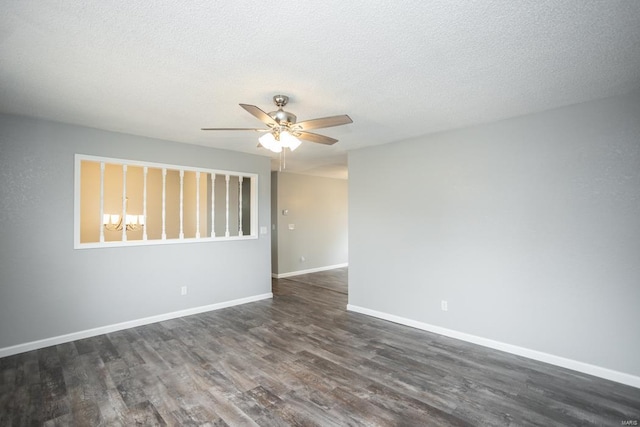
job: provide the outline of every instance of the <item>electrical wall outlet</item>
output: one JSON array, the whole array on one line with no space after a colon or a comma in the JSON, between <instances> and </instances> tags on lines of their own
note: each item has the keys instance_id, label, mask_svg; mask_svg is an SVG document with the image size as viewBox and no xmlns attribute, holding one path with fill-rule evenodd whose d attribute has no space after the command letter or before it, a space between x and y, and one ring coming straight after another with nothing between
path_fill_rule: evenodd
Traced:
<instances>
[{"instance_id":1,"label":"electrical wall outlet","mask_svg":"<svg viewBox=\"0 0 640 427\"><path fill-rule=\"evenodd\" d=\"M448 311L448 302L446 300L442 300L441 303L441 310L444 311Z\"/></svg>"},{"instance_id":2,"label":"electrical wall outlet","mask_svg":"<svg viewBox=\"0 0 640 427\"><path fill-rule=\"evenodd\" d=\"M182 286L181 289L181 295L183 296L187 295L187 286Z\"/></svg>"}]
</instances>

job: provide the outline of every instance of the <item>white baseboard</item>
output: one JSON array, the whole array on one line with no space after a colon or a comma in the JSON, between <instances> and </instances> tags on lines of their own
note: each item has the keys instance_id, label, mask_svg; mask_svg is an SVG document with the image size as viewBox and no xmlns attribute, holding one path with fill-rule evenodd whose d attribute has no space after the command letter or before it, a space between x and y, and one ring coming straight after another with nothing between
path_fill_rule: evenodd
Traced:
<instances>
[{"instance_id":1,"label":"white baseboard","mask_svg":"<svg viewBox=\"0 0 640 427\"><path fill-rule=\"evenodd\" d=\"M272 274L272 277L277 279L291 277L305 274L318 272L330 270L340 268L348 267L348 263L342 263L344 264L339 264L309 269L279 274Z\"/></svg>"},{"instance_id":2,"label":"white baseboard","mask_svg":"<svg viewBox=\"0 0 640 427\"><path fill-rule=\"evenodd\" d=\"M105 326L58 336L16 345L10 347L0 348L0 358L68 342L100 335L126 329L158 322L225 308L257 301L267 299L273 298L272 292L244 298L182 310L163 314Z\"/></svg>"},{"instance_id":3,"label":"white baseboard","mask_svg":"<svg viewBox=\"0 0 640 427\"><path fill-rule=\"evenodd\" d=\"M497 341L461 332L425 323L382 312L348 304L346 310L367 315L400 324L469 342L483 346L536 360L609 380L638 388L640 388L640 377L574 360L526 348Z\"/></svg>"}]
</instances>

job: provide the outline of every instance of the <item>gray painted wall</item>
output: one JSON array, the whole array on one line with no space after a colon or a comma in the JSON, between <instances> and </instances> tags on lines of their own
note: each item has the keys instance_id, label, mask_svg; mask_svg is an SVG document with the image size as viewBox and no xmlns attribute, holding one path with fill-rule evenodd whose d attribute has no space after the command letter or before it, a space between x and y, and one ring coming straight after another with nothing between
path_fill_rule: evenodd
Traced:
<instances>
[{"instance_id":1,"label":"gray painted wall","mask_svg":"<svg viewBox=\"0 0 640 427\"><path fill-rule=\"evenodd\" d=\"M74 177L74 153L246 172L259 173L259 223L266 227L270 222L270 158L201 147L19 117L0 115L0 288L0 348L137 319L271 292L269 235L256 240L73 250ZM181 285L188 285L188 295L180 296Z\"/></svg>"},{"instance_id":2,"label":"gray painted wall","mask_svg":"<svg viewBox=\"0 0 640 427\"><path fill-rule=\"evenodd\" d=\"M354 305L634 375L640 375L640 127L640 98L638 94L608 99L408 141L349 152L349 303ZM439 301L448 300L449 312L442 312Z\"/></svg>"},{"instance_id":3,"label":"gray painted wall","mask_svg":"<svg viewBox=\"0 0 640 427\"><path fill-rule=\"evenodd\" d=\"M274 273L281 274L348 263L348 184L346 180L288 173L272 173L272 181L276 182L277 194L277 205L271 209L276 213L272 218L277 228L277 269ZM295 230L288 230L288 224L295 224ZM288 215L284 216L281 211L288 209ZM306 261L299 260L302 255Z\"/></svg>"}]
</instances>

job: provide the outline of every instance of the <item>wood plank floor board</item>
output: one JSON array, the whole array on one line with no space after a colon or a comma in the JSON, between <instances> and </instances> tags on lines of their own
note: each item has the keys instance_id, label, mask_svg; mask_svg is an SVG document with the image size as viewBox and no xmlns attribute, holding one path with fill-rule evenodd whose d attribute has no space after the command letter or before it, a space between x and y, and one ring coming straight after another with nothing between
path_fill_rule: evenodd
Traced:
<instances>
[{"instance_id":1,"label":"wood plank floor board","mask_svg":"<svg viewBox=\"0 0 640 427\"><path fill-rule=\"evenodd\" d=\"M543 363L347 311L347 268L273 280L274 299L165 321L33 351L0 359L0 426L136 425L215 426L346 426L456 425L505 426L619 425L626 420L640 420L640 390Z\"/></svg>"},{"instance_id":2,"label":"wood plank floor board","mask_svg":"<svg viewBox=\"0 0 640 427\"><path fill-rule=\"evenodd\" d=\"M327 427L348 425L346 417L341 417L331 409L318 405L314 402L308 399L306 395L298 390L292 390L282 397L283 403L274 407L273 412L288 425L293 426L329 426Z\"/></svg>"},{"instance_id":3,"label":"wood plank floor board","mask_svg":"<svg viewBox=\"0 0 640 427\"><path fill-rule=\"evenodd\" d=\"M153 346L154 342L148 342L144 339L140 339L135 341L130 344L132 349L141 357L144 362L144 364L138 366L148 366L153 367L157 371L161 371L169 369L169 366L166 362L156 350Z\"/></svg>"},{"instance_id":4,"label":"wood plank floor board","mask_svg":"<svg viewBox=\"0 0 640 427\"><path fill-rule=\"evenodd\" d=\"M96 381L96 376L94 375L93 367L86 363L86 359L93 353L87 353L79 355L75 346L71 342L57 346L66 386L66 394L70 406L72 418L78 425L95 425L99 424L101 416L98 401L107 399L106 384ZM101 361L96 353L95 356ZM89 375L86 373L89 369Z\"/></svg>"},{"instance_id":5,"label":"wood plank floor board","mask_svg":"<svg viewBox=\"0 0 640 427\"><path fill-rule=\"evenodd\" d=\"M84 354L89 353L95 351L94 342L92 338L84 338L86 339L82 339L74 341L73 343L77 350L78 355L79 354Z\"/></svg>"},{"instance_id":6,"label":"wood plank floor board","mask_svg":"<svg viewBox=\"0 0 640 427\"><path fill-rule=\"evenodd\" d=\"M258 426L258 424L232 402L230 398L226 395L230 393L215 391L209 391L208 394L210 406L225 423L231 426Z\"/></svg>"},{"instance_id":7,"label":"wood plank floor board","mask_svg":"<svg viewBox=\"0 0 640 427\"><path fill-rule=\"evenodd\" d=\"M375 382L371 377L360 375L354 370L345 368L328 360L311 353L303 352L298 362L301 366L303 370L311 372L322 372L325 383L329 381L329 385L332 395L337 388L349 389L356 393L365 390ZM431 405L435 401L441 402L441 400L430 394L426 387L421 390L412 390L412 392L420 395L424 404L423 410L428 407L431 414L436 413L440 414L442 412L438 405ZM459 420L455 420L451 425L458 425ZM361 394L369 395L372 393L362 393ZM425 387L422 383L419 387ZM384 421L381 418L380 422Z\"/></svg>"},{"instance_id":8,"label":"wood plank floor board","mask_svg":"<svg viewBox=\"0 0 640 427\"><path fill-rule=\"evenodd\" d=\"M74 424L75 422L74 418L73 418L72 414L68 413L55 418L50 419L43 423L43 427L66 427Z\"/></svg>"},{"instance_id":9,"label":"wood plank floor board","mask_svg":"<svg viewBox=\"0 0 640 427\"><path fill-rule=\"evenodd\" d=\"M17 381L18 359L19 355L14 355L3 358L0 358L0 399L5 399L9 397L8 391L9 391L16 385L20 385L21 381Z\"/></svg>"},{"instance_id":10,"label":"wood plank floor board","mask_svg":"<svg viewBox=\"0 0 640 427\"><path fill-rule=\"evenodd\" d=\"M398 413L381 408L367 398L362 398L362 394L355 390L348 389L338 386L333 389L330 395L335 402L334 408L339 408L339 412L349 414L351 419L366 425L395 426L398 422Z\"/></svg>"},{"instance_id":11,"label":"wood plank floor board","mask_svg":"<svg viewBox=\"0 0 640 427\"><path fill-rule=\"evenodd\" d=\"M9 375L2 375L5 380L5 387L0 392L0 425L41 425L43 421L42 403L42 388L40 382L40 368L38 354L34 352L28 352L5 358L7 363L3 363L5 359L0 359L0 369L8 371ZM12 408L8 411L2 411L4 407Z\"/></svg>"},{"instance_id":12,"label":"wood plank floor board","mask_svg":"<svg viewBox=\"0 0 640 427\"><path fill-rule=\"evenodd\" d=\"M172 413L172 417L177 425L184 426L211 426L216 427L229 426L225 422L214 413L201 406L196 406L187 410L183 408L180 408Z\"/></svg>"},{"instance_id":13,"label":"wood plank floor board","mask_svg":"<svg viewBox=\"0 0 640 427\"><path fill-rule=\"evenodd\" d=\"M100 417L101 421L99 425L112 426L126 425L126 414L128 413L128 409L121 396L118 390L116 388L107 390L107 398L97 403L100 411Z\"/></svg>"},{"instance_id":14,"label":"wood plank floor board","mask_svg":"<svg viewBox=\"0 0 640 427\"><path fill-rule=\"evenodd\" d=\"M270 405L265 402L258 399L251 392L260 388L262 386L258 386L253 389L246 392L239 392L227 395L230 401L239 409L253 420L266 419L272 411L275 405Z\"/></svg>"},{"instance_id":15,"label":"wood plank floor board","mask_svg":"<svg viewBox=\"0 0 640 427\"><path fill-rule=\"evenodd\" d=\"M429 399L418 393L414 394L396 390L390 386L378 383L373 383L366 388L370 393L375 396L378 404L405 417L422 420L425 424L455 426L459 426L474 425L471 421L458 417L455 413L446 411L428 403Z\"/></svg>"},{"instance_id":16,"label":"wood plank floor board","mask_svg":"<svg viewBox=\"0 0 640 427\"><path fill-rule=\"evenodd\" d=\"M67 397L67 391L62 368L60 364L58 353L56 347L48 347L38 351L38 361L39 365L43 418L47 420L58 418L66 414L70 413L70 406Z\"/></svg>"}]
</instances>

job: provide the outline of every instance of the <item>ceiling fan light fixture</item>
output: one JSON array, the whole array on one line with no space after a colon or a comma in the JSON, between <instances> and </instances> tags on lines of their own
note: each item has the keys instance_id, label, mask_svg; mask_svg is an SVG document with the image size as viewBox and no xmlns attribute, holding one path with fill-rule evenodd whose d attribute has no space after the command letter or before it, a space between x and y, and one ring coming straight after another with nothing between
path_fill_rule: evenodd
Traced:
<instances>
[{"instance_id":1,"label":"ceiling fan light fixture","mask_svg":"<svg viewBox=\"0 0 640 427\"><path fill-rule=\"evenodd\" d=\"M236 130L266 132L259 140L259 145L275 153L283 153L284 158L284 149L289 148L292 152L301 145L301 140L327 145L331 145L339 141L330 137L309 132L311 130L322 128L338 126L354 123L348 115L340 115L307 120L298 123L297 116L283 109L290 99L284 95L274 95L273 100L278 110L267 113L255 105L239 104L242 108L266 125L267 129L255 128L202 128L202 130L212 131L223 131Z\"/></svg>"},{"instance_id":2,"label":"ceiling fan light fixture","mask_svg":"<svg viewBox=\"0 0 640 427\"><path fill-rule=\"evenodd\" d=\"M280 133L280 142L282 146L283 147L287 147L292 151L294 151L299 145L300 147L301 142L300 140L287 131L284 131Z\"/></svg>"},{"instance_id":3,"label":"ceiling fan light fixture","mask_svg":"<svg viewBox=\"0 0 640 427\"><path fill-rule=\"evenodd\" d=\"M278 140L276 140L275 136L271 132L263 135L259 139L260 144L264 147L275 153L278 153L282 151L282 147Z\"/></svg>"}]
</instances>

